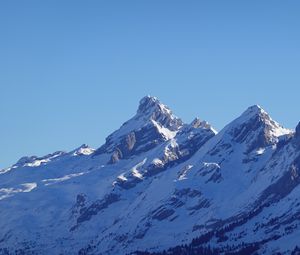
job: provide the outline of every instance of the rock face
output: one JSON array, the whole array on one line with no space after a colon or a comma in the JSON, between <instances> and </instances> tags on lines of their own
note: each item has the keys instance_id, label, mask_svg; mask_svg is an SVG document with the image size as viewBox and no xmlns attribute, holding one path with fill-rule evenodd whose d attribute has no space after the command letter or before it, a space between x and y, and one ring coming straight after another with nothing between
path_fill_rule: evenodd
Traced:
<instances>
[{"instance_id":1,"label":"rock face","mask_svg":"<svg viewBox=\"0 0 300 255\"><path fill-rule=\"evenodd\" d=\"M136 115L130 120L124 123L121 128L106 138L106 143L101 148L97 150L96 155L98 154L108 153L112 154L110 163L114 163L122 159L126 159L152 149L159 144L175 136L182 126L183 122L173 114L169 108L161 103L156 97L145 96L140 102Z\"/></svg>"},{"instance_id":2,"label":"rock face","mask_svg":"<svg viewBox=\"0 0 300 255\"><path fill-rule=\"evenodd\" d=\"M256 105L250 107L218 133L213 128L210 124L197 118L191 124L185 124L166 106L154 97L147 96L141 100L136 115L107 137L105 144L96 150L84 145L68 153L58 152L41 157L24 157L11 167L0 171L0 254L103 254L114 255L144 253L166 254L163 250L168 250L168 254L278 254L296 254L300 231L300 202L299 198L300 186L300 123L294 132L284 128L276 122L260 107Z\"/></svg>"},{"instance_id":3,"label":"rock face","mask_svg":"<svg viewBox=\"0 0 300 255\"><path fill-rule=\"evenodd\" d=\"M184 123L180 119L173 115L172 111L166 106L161 103L157 98L149 96L145 96L140 102L137 114L140 118L144 118L145 120L149 119L154 121L158 123L159 125L164 127L172 131L178 131L178 130L183 124Z\"/></svg>"},{"instance_id":4,"label":"rock face","mask_svg":"<svg viewBox=\"0 0 300 255\"><path fill-rule=\"evenodd\" d=\"M233 140L239 143L246 143L248 147L248 153L256 149L265 147L274 144L278 143L278 137L290 133L290 130L286 129L282 127L277 123L258 105L255 105L250 107L236 120L232 123L229 132L233 138Z\"/></svg>"},{"instance_id":5,"label":"rock face","mask_svg":"<svg viewBox=\"0 0 300 255\"><path fill-rule=\"evenodd\" d=\"M298 139L300 136L300 122L299 122L296 128L296 133L295 134Z\"/></svg>"}]
</instances>

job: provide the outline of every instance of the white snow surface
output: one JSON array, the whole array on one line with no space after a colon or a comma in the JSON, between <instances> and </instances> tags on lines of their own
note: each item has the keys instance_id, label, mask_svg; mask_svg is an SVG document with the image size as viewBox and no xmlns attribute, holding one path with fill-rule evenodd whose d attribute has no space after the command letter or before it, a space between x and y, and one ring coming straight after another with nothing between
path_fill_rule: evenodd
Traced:
<instances>
[{"instance_id":1,"label":"white snow surface","mask_svg":"<svg viewBox=\"0 0 300 255\"><path fill-rule=\"evenodd\" d=\"M187 133L168 130L152 119L151 121L165 137L166 141L149 150L111 164L109 154L94 155L95 150L85 145L67 153L58 153L39 158L35 157L22 159L18 164L0 171L0 223L0 248L6 248L13 252L17 249L28 249L38 254L78 254L78 250L91 248L91 254L125 254L138 250L159 251L181 244L189 244L195 237L212 230L214 226L231 220L253 211L258 203L262 206L261 212L228 232L228 241L218 242L215 237L208 242L212 246L222 246L260 241L271 237L276 233L280 237L266 243L260 250L261 254L270 254L275 251L290 252L297 243L300 230L297 222L293 217L300 209L298 178L300 147L292 132L271 119L260 106L252 106L238 118L225 127L220 133L216 132L192 154L182 153L181 148L188 141L192 144L196 136L195 132L203 136L208 135L207 130L215 130L206 123ZM111 136L119 137L150 123L138 114ZM257 115L263 123L262 127L248 131L250 135L242 141L235 139L232 132L245 124L250 124ZM267 125L272 140L264 146L259 145L249 152L249 145ZM276 191L282 197L264 208L263 193ZM295 185L293 189L286 191L271 189L283 180L289 183L288 187ZM285 145L278 146L279 139L272 139L290 134L291 138ZM163 112L171 113L170 109L159 103ZM280 222L279 226L274 225L276 221ZM271 195L270 201L276 196ZM285 227L290 227L288 232ZM276 227L276 231L271 228Z\"/></svg>"}]
</instances>

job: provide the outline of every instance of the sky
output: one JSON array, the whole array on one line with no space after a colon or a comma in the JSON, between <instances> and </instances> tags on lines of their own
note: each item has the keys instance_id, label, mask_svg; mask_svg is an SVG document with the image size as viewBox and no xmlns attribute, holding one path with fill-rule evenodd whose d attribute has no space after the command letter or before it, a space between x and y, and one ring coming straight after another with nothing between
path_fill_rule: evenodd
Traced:
<instances>
[{"instance_id":1,"label":"sky","mask_svg":"<svg viewBox=\"0 0 300 255\"><path fill-rule=\"evenodd\" d=\"M300 0L232 1L214 0L210 1L144 0L111 1L45 0L2 0L0 4L0 146L0 169L11 165L23 156L35 155L40 156L59 150L69 151L85 143L96 148L103 144L108 135L135 114L140 99L146 95L156 96L186 122L191 122L195 116L206 120L219 130L239 115L250 105L259 104L277 121L285 127L294 128L300 120L299 93L300 87Z\"/></svg>"}]
</instances>

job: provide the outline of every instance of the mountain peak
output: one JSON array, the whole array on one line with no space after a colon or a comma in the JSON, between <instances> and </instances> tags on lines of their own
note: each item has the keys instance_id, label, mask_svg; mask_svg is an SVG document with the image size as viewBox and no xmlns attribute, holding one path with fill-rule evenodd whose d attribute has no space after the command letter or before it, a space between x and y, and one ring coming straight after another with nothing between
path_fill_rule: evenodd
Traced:
<instances>
[{"instance_id":1,"label":"mountain peak","mask_svg":"<svg viewBox=\"0 0 300 255\"><path fill-rule=\"evenodd\" d=\"M140 100L139 105L137 112L138 115L146 115L146 116L150 115L150 117L155 112L159 112L165 114L172 115L172 113L170 109L165 105L160 102L158 98L151 96L150 97L149 95L144 97Z\"/></svg>"},{"instance_id":2,"label":"mountain peak","mask_svg":"<svg viewBox=\"0 0 300 255\"><path fill-rule=\"evenodd\" d=\"M160 143L170 139L174 137L178 131L182 128L183 124L182 120L174 115L170 109L159 101L156 97L146 96L140 100L139 106L136 115L122 125L119 129L108 136L104 145L96 151L96 155L104 152L109 153L113 152L114 157L116 154L118 159L129 157L135 153L136 154L150 149L156 146Z\"/></svg>"},{"instance_id":3,"label":"mountain peak","mask_svg":"<svg viewBox=\"0 0 300 255\"><path fill-rule=\"evenodd\" d=\"M269 115L263 108L258 105L254 105L247 108L238 118L233 121L225 128L225 132L230 134L236 142L243 143L247 144L249 151L253 150L255 148L264 147L273 144L277 144L279 136L285 135L291 133L291 130L286 129L272 119Z\"/></svg>"},{"instance_id":4,"label":"mountain peak","mask_svg":"<svg viewBox=\"0 0 300 255\"><path fill-rule=\"evenodd\" d=\"M201 126L202 122L200 118L197 117L192 121L191 126L195 128L199 128Z\"/></svg>"},{"instance_id":5,"label":"mountain peak","mask_svg":"<svg viewBox=\"0 0 300 255\"><path fill-rule=\"evenodd\" d=\"M263 110L261 106L257 104L251 106L250 107L249 105L248 110L257 111L262 111Z\"/></svg>"},{"instance_id":6,"label":"mountain peak","mask_svg":"<svg viewBox=\"0 0 300 255\"><path fill-rule=\"evenodd\" d=\"M216 135L217 131L211 126L211 124L206 121L203 121L199 118L197 117L191 122L190 126L196 129L202 128L205 129L209 129L213 131L213 133L215 133Z\"/></svg>"},{"instance_id":7,"label":"mountain peak","mask_svg":"<svg viewBox=\"0 0 300 255\"><path fill-rule=\"evenodd\" d=\"M256 123L256 125L262 125L266 132L270 132L273 136L278 137L282 135L288 134L292 132L291 130L287 129L282 126L277 122L271 118L271 117L263 108L258 105L254 105L250 107L239 117L240 121L241 121L245 123L247 122Z\"/></svg>"},{"instance_id":8,"label":"mountain peak","mask_svg":"<svg viewBox=\"0 0 300 255\"><path fill-rule=\"evenodd\" d=\"M183 124L183 122L179 118L175 116L168 106L162 104L158 98L151 96L148 95L141 99L139 105L138 109L137 114L134 118L140 119L144 119L144 121L153 121L158 123L162 126L164 126L172 131L175 131L179 129Z\"/></svg>"},{"instance_id":9,"label":"mountain peak","mask_svg":"<svg viewBox=\"0 0 300 255\"><path fill-rule=\"evenodd\" d=\"M276 128L274 129L282 127L276 122L270 116L261 106L257 105L253 105L249 107L232 123L234 123L238 125L247 123L251 123L257 125L269 126L271 129Z\"/></svg>"},{"instance_id":10,"label":"mountain peak","mask_svg":"<svg viewBox=\"0 0 300 255\"><path fill-rule=\"evenodd\" d=\"M142 112L146 110L151 107L155 107L157 105L161 104L159 100L155 97L148 95L144 97L140 100L139 105L138 112Z\"/></svg>"},{"instance_id":11,"label":"mountain peak","mask_svg":"<svg viewBox=\"0 0 300 255\"><path fill-rule=\"evenodd\" d=\"M246 111L245 110L241 116L248 117L252 118L251 117L264 114L264 115L268 116L268 114L261 106L256 104L257 105L253 105L247 108Z\"/></svg>"}]
</instances>

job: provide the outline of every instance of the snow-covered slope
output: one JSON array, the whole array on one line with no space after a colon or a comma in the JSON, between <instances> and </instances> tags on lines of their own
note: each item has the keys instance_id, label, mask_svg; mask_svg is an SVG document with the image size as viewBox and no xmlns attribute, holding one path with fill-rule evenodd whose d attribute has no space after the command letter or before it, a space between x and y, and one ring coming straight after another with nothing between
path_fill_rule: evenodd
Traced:
<instances>
[{"instance_id":1,"label":"snow-covered slope","mask_svg":"<svg viewBox=\"0 0 300 255\"><path fill-rule=\"evenodd\" d=\"M296 249L300 232L299 220L300 216L299 178L300 158L300 125L293 131L284 128L276 122L259 106L251 106L239 117L218 133L207 122L196 119L190 124L185 124L156 98L148 96L141 100L136 115L108 137L105 144L96 150L84 145L70 152L56 152L43 157L24 157L11 167L0 171L0 254L108 254L129 254L139 252L161 252L170 248L169 254L188 254L186 247L188 247L191 255L209 248L217 254L234 252L242 254L247 251L271 254L278 252L289 254Z\"/></svg>"}]
</instances>

